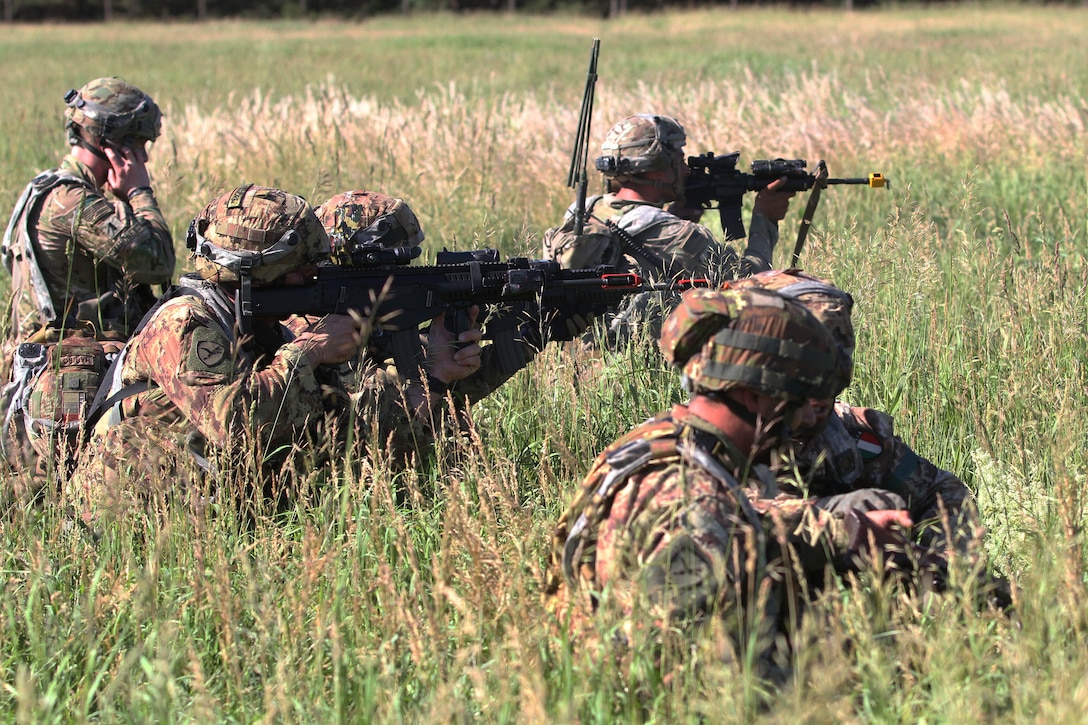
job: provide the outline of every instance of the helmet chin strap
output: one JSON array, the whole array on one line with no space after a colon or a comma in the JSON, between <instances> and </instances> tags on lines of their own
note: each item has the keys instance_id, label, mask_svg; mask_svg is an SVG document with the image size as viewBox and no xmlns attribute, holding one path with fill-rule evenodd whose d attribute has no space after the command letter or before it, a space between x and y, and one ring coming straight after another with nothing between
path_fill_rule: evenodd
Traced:
<instances>
[{"instance_id":1,"label":"helmet chin strap","mask_svg":"<svg viewBox=\"0 0 1088 725\"><path fill-rule=\"evenodd\" d=\"M109 163L109 158L101 148L89 143L77 133L72 133L69 137L70 144L82 147L98 158Z\"/></svg>"}]
</instances>

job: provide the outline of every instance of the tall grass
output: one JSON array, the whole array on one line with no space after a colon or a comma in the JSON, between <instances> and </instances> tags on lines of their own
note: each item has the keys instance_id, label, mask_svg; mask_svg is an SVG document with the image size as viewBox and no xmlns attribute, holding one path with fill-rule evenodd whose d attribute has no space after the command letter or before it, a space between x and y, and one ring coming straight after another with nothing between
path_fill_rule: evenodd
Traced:
<instances>
[{"instance_id":1,"label":"tall grass","mask_svg":"<svg viewBox=\"0 0 1088 725\"><path fill-rule=\"evenodd\" d=\"M742 150L743 161L774 156L826 159L833 176L882 171L893 181L890 193L842 186L825 192L804 257L806 267L834 279L857 298L858 370L847 399L895 413L899 433L922 454L961 475L977 494L992 562L1017 582L1018 623L973 611L967 580L948 596L918 601L871 580L828 593L815 610L792 686L772 694L726 665L691 668L665 688L640 660L620 669L595 663L556 636L537 594L550 529L596 452L633 424L683 398L675 377L645 344L604 356L551 349L474 410L474 435L446 443L423 471L396 475L380 457L321 470L287 513L168 507L162 517L123 519L93 544L49 496L42 505L17 504L3 516L0 709L10 721L583 721L707 719L737 721L1082 721L1085 708L1085 453L1088 193L1083 12L994 8L854 14L757 11L647 16L605 25L572 18L427 17L344 26L322 23L10 28L0 40L0 56L9 79L0 89L0 201L11 204L29 176L60 158L60 94L95 75L119 73L156 95L166 110L164 134L151 153L156 189L179 244L188 219L214 195L245 180L281 186L316 201L347 188L372 187L408 198L428 233L427 248L496 246L506 254L536 254L542 229L556 222L570 199L564 180L591 35L604 38L593 136L627 112L669 112L686 124L692 152ZM803 198L784 223L779 262L786 263Z\"/></svg>"}]
</instances>

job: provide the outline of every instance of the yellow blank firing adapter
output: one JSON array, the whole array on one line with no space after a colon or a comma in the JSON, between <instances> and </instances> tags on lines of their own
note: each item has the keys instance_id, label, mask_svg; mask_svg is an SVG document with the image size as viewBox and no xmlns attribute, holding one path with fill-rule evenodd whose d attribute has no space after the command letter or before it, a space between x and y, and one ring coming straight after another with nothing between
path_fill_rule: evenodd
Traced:
<instances>
[{"instance_id":1,"label":"yellow blank firing adapter","mask_svg":"<svg viewBox=\"0 0 1088 725\"><path fill-rule=\"evenodd\" d=\"M890 188L890 184L882 173L870 173L868 177L868 185L872 188Z\"/></svg>"}]
</instances>

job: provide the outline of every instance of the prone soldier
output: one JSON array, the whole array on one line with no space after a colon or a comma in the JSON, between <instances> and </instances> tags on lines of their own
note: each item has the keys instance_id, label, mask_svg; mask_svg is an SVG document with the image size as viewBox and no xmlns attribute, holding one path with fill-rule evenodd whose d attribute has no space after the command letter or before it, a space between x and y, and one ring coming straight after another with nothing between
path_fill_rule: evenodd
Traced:
<instances>
[{"instance_id":1,"label":"prone soldier","mask_svg":"<svg viewBox=\"0 0 1088 725\"><path fill-rule=\"evenodd\" d=\"M810 401L835 397L850 375L832 335L808 310L770 290L689 290L664 324L660 344L667 361L682 371L691 400L649 420L610 446L597 459L554 532L545 591L554 610L577 625L603 609L619 615L624 642L641 629L652 641L678 634L685 640L712 620L724 627L728 643L720 654L724 659L742 661L750 654L762 677L781 678L789 671L792 638L805 605L806 580L822 582L827 571L855 570L869 561L869 542L886 552L902 547L911 519L906 509L884 506L879 495L820 506L810 498L782 495L780 483L769 467L776 452L789 445L794 430L816 425L817 417Z\"/></svg>"}]
</instances>

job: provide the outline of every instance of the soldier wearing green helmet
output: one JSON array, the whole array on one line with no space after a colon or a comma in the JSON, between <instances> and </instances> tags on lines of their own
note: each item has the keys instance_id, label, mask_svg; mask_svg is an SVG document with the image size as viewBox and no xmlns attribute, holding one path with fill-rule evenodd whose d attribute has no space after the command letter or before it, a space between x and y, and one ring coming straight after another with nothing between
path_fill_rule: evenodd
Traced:
<instances>
[{"instance_id":1,"label":"soldier wearing green helmet","mask_svg":"<svg viewBox=\"0 0 1088 725\"><path fill-rule=\"evenodd\" d=\"M599 614L618 615L621 624L616 644L675 640L682 650L689 650L692 633L715 620L729 636L722 641L721 658L739 662L751 657L761 676L783 678L790 668L790 640L805 602L799 596L813 580L822 584L826 572L861 566L869 537L881 548L901 546L910 516L898 507L843 507L831 512L802 497L780 496L780 483L770 466L774 452L790 443L791 431L816 422L810 400L835 396L850 376L833 335L803 306L770 290L689 290L663 326L659 345L670 364L681 372L691 400L638 426L598 456L574 500L555 528L546 588L549 604L561 622L571 622L574 638L592 637Z\"/></svg>"},{"instance_id":2,"label":"soldier wearing green helmet","mask_svg":"<svg viewBox=\"0 0 1088 725\"><path fill-rule=\"evenodd\" d=\"M741 254L715 239L711 231L697 222L702 212L682 205L685 178L690 174L684 152L687 136L679 121L661 114L644 113L625 117L608 131L595 164L607 183L607 194L586 199L583 233L575 233L575 208L569 209L563 224L544 232L543 256L556 260L565 268L583 268L606 264L656 280L684 277L706 278L718 282L770 269L778 234L777 223L785 216L792 193L777 192L777 181L756 197L746 250ZM643 295L634 297L610 323L609 343L614 345L642 327L656 339L661 320L678 298Z\"/></svg>"},{"instance_id":3,"label":"soldier wearing green helmet","mask_svg":"<svg viewBox=\"0 0 1088 725\"><path fill-rule=\"evenodd\" d=\"M316 212L330 238L332 251L330 256L333 263L351 265L353 248L374 244L387 248L405 247L418 248L425 239L425 233L417 216L405 200L379 192L368 190L353 190L334 195L319 206ZM502 361L498 359L498 346L484 345L479 371L458 381L453 388L456 398L474 402L486 397L535 359L548 335L544 334L539 320L526 320L517 323L515 329L507 330L516 344L517 353ZM561 317L558 311L546 323L554 329L562 328L559 337L568 340L584 332L589 323L587 317L576 313ZM388 375L395 380L389 359L376 359L371 355L369 360L381 369L367 371L381 379Z\"/></svg>"},{"instance_id":4,"label":"soldier wearing green helmet","mask_svg":"<svg viewBox=\"0 0 1088 725\"><path fill-rule=\"evenodd\" d=\"M468 330L455 341L437 318L426 365L428 379L393 388L348 391L339 376L338 366L355 357L366 341L366 321L356 313L286 320L252 316L249 333L242 333L244 287L304 285L331 250L330 240L312 207L302 198L278 189L247 183L217 197L194 218L186 238L197 272L183 276L146 317L114 363L91 412L91 442L82 455L67 491L70 502L89 520L116 514L171 494L193 494L224 483L230 471L251 471L269 492L290 492L297 473L344 452L346 440L368 444L374 434L385 450L411 455L430 438L445 387L479 368L479 330Z\"/></svg>"},{"instance_id":5,"label":"soldier wearing green helmet","mask_svg":"<svg viewBox=\"0 0 1088 725\"><path fill-rule=\"evenodd\" d=\"M71 448L85 392L93 393L96 370L77 371L65 381L47 380L44 390L35 390L45 367L65 368L57 343L73 336L80 338L70 349L82 348L76 357L103 355L92 343L102 343L107 353L122 342L158 297L151 286L169 284L176 266L172 237L154 194L148 169L148 144L158 138L161 128L161 110L147 94L121 78L104 76L66 93L64 130L70 150L57 168L41 173L29 183L14 207L0 247L5 267L12 276L8 326L3 351L13 376L3 395L4 449L16 469L31 472L60 448ZM57 400L55 389L67 389Z\"/></svg>"}]
</instances>

